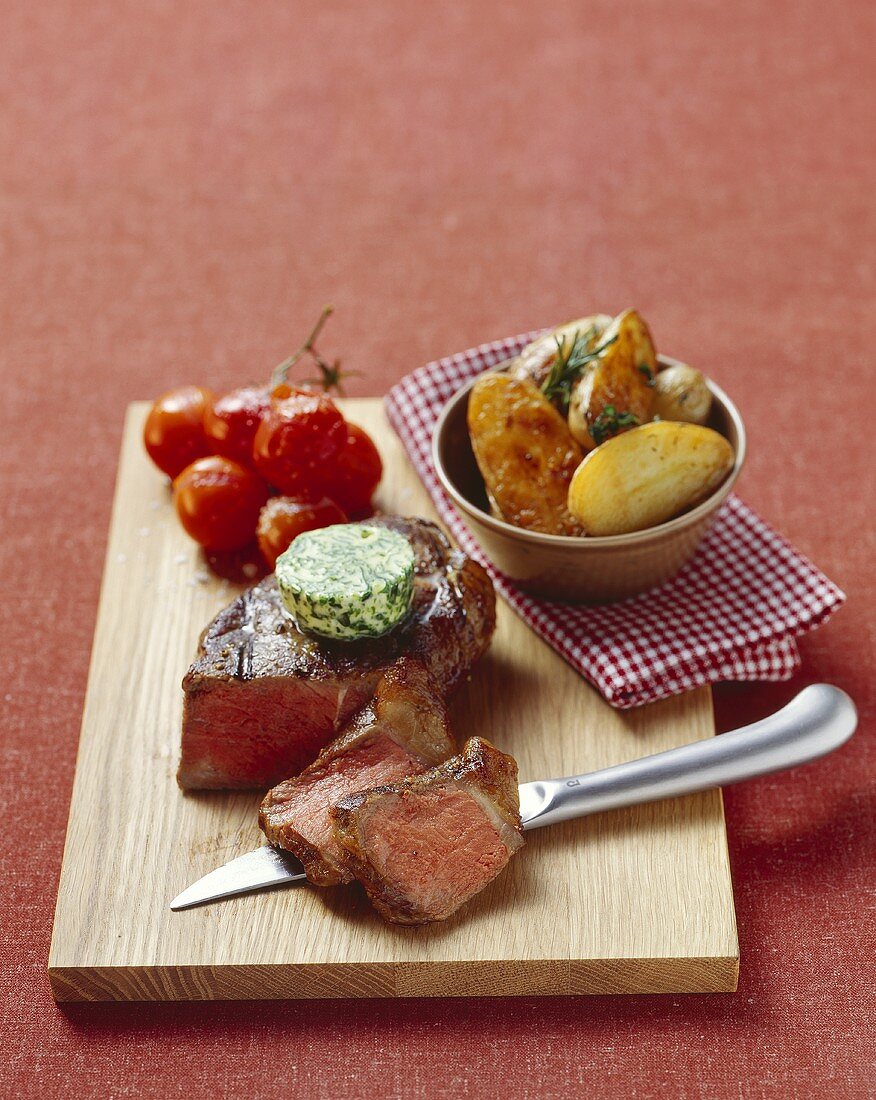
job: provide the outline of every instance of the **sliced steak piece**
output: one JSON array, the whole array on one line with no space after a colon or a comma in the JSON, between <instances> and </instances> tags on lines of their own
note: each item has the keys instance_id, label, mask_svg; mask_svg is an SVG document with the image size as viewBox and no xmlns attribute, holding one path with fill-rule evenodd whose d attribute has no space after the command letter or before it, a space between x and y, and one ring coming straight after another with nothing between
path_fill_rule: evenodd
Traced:
<instances>
[{"instance_id":1,"label":"sliced steak piece","mask_svg":"<svg viewBox=\"0 0 876 1100\"><path fill-rule=\"evenodd\" d=\"M342 799L330 812L337 838L344 851L347 868L363 884L373 904L385 919L394 923L417 924L445 919L497 876L524 842L520 819L516 761L482 738L471 738L460 755L422 775Z\"/></svg>"},{"instance_id":2,"label":"sliced steak piece","mask_svg":"<svg viewBox=\"0 0 876 1100\"><path fill-rule=\"evenodd\" d=\"M346 796L424 772L449 757L455 750L446 707L433 678L420 660L401 658L379 680L374 697L353 719L343 734L320 753L316 760L297 777L283 782L268 792L260 807L259 822L269 842L294 853L301 860L310 882L327 887L352 880L328 817L331 806Z\"/></svg>"},{"instance_id":3,"label":"sliced steak piece","mask_svg":"<svg viewBox=\"0 0 876 1100\"><path fill-rule=\"evenodd\" d=\"M182 682L185 694L179 783L183 788L266 788L302 770L372 696L381 675L402 655L420 658L434 677L442 695L450 691L488 647L495 625L495 597L490 579L478 564L451 546L438 527L424 520L389 516L367 521L403 533L415 547L416 573L411 613L391 633L381 638L352 642L329 642L301 634L284 610L273 575L242 594L210 623L201 636L199 654Z\"/></svg>"}]
</instances>

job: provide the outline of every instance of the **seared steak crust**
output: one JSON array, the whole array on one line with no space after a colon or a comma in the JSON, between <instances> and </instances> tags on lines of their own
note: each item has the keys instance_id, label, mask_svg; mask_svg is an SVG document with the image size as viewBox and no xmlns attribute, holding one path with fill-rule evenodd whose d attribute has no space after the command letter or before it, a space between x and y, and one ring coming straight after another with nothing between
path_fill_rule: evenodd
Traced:
<instances>
[{"instance_id":1,"label":"seared steak crust","mask_svg":"<svg viewBox=\"0 0 876 1100\"><path fill-rule=\"evenodd\" d=\"M373 699L353 718L343 734L323 750L314 762L296 777L288 780L270 790L260 806L259 823L270 843L292 852L300 859L311 882L325 887L351 881L353 875L344 867L343 854L333 834L329 812L332 804L358 791L419 774L450 756L455 750L447 710L433 677L419 660L403 657L381 677Z\"/></svg>"},{"instance_id":2,"label":"seared steak crust","mask_svg":"<svg viewBox=\"0 0 876 1100\"><path fill-rule=\"evenodd\" d=\"M304 768L357 710L368 702L382 673L404 654L420 659L429 671L443 695L450 691L488 647L495 625L495 597L490 579L478 564L451 546L437 526L422 519L388 516L370 520L405 535L414 547L416 566L412 608L405 620L385 637L354 642L330 642L301 634L284 610L273 574L245 592L217 615L201 635L198 655L182 682L185 695L179 784L186 788L265 788Z\"/></svg>"},{"instance_id":3,"label":"seared steak crust","mask_svg":"<svg viewBox=\"0 0 876 1100\"><path fill-rule=\"evenodd\" d=\"M418 924L445 919L499 874L513 854L524 844L520 818L516 762L483 738L471 738L461 754L423 774L344 798L329 811L349 871L361 882L376 908L386 920L396 923Z\"/></svg>"}]
</instances>

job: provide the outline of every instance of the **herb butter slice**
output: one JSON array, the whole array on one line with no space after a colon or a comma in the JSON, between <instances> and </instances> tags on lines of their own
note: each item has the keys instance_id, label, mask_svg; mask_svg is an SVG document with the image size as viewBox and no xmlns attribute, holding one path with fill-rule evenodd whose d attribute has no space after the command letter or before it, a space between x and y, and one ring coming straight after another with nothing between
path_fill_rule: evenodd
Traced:
<instances>
[{"instance_id":1,"label":"herb butter slice","mask_svg":"<svg viewBox=\"0 0 876 1100\"><path fill-rule=\"evenodd\" d=\"M301 631L330 639L349 640L380 636L391 630L408 612L413 594L414 554L409 541L401 535L386 528L361 524L342 524L302 533L276 561L276 578L283 603Z\"/></svg>"}]
</instances>

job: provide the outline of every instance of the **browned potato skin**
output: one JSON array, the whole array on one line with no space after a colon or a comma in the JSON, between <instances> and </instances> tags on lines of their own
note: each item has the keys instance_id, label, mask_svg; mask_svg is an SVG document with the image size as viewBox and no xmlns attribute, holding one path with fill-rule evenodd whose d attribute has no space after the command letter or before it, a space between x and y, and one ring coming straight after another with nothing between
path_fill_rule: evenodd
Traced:
<instances>
[{"instance_id":1,"label":"browned potato skin","mask_svg":"<svg viewBox=\"0 0 876 1100\"><path fill-rule=\"evenodd\" d=\"M591 433L593 423L608 405L612 405L618 414L628 412L634 415L640 424L650 421L653 415L654 396L649 377L653 379L657 369L656 351L647 326L636 310L627 310L616 318L601 337L601 343L617 337L583 376L573 390L569 408L569 425L573 435L585 451L593 450L598 444Z\"/></svg>"},{"instance_id":2,"label":"browned potato skin","mask_svg":"<svg viewBox=\"0 0 876 1100\"><path fill-rule=\"evenodd\" d=\"M581 534L581 528L568 511L568 490L571 479L582 458L581 450L573 438L563 417L531 381L497 373L484 375L473 387L468 405L468 425L474 453L492 503L501 518L519 527L550 534L572 535Z\"/></svg>"},{"instance_id":3,"label":"browned potato skin","mask_svg":"<svg viewBox=\"0 0 876 1100\"><path fill-rule=\"evenodd\" d=\"M608 339L613 335L616 325L619 336L618 343L625 345L628 356L636 367L647 367L653 376L658 369L655 345L649 327L637 310L629 309L618 315L612 325L604 334L603 339Z\"/></svg>"},{"instance_id":4,"label":"browned potato skin","mask_svg":"<svg viewBox=\"0 0 876 1100\"><path fill-rule=\"evenodd\" d=\"M598 343L602 334L611 323L612 319L608 314L594 314L562 325L528 345L511 362L508 373L513 377L532 380L539 388L545 381L558 354L557 340L560 340L564 353L568 351L576 335L585 333L592 329L593 334L589 342L589 349L594 348Z\"/></svg>"}]
</instances>

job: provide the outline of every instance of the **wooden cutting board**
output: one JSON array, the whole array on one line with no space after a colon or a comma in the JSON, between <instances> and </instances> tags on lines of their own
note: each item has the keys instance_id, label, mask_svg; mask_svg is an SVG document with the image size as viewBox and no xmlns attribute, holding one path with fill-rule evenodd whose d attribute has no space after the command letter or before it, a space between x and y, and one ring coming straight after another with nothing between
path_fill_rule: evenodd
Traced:
<instances>
[{"instance_id":1,"label":"wooden cutting board","mask_svg":"<svg viewBox=\"0 0 876 1100\"><path fill-rule=\"evenodd\" d=\"M535 831L504 874L446 923L420 928L391 928L378 919L357 888L289 887L173 914L167 903L193 880L260 843L256 815L260 793L182 793L175 784L182 702L180 683L204 626L238 589L211 576L175 519L167 486L142 451L141 431L147 405L138 402L128 411L85 706L49 964L50 983L56 1000L133 1000L594 994L640 992L733 991L737 984L738 946L721 795L718 791L602 815ZM493 648L452 701L457 736L485 735L519 760L521 781L584 772L714 735L709 689L629 712L616 712L503 605ZM377 439L386 466L377 502L385 510L434 517L434 511L375 398L345 402L345 412Z\"/></svg>"}]
</instances>

